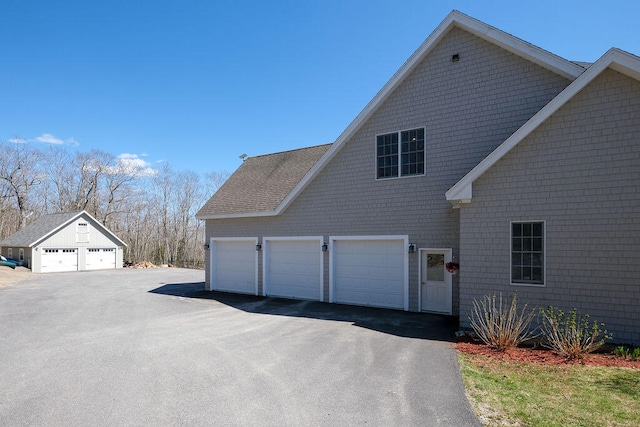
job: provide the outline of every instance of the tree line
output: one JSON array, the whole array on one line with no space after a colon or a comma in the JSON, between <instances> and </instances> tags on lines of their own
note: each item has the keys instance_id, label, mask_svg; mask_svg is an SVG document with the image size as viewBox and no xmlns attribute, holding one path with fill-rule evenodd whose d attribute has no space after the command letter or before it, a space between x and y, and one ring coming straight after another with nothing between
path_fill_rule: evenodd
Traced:
<instances>
[{"instance_id":1,"label":"tree line","mask_svg":"<svg viewBox=\"0 0 640 427\"><path fill-rule=\"evenodd\" d=\"M196 212L224 182L229 172L211 172L203 175L192 171L174 171L167 162L154 170L136 156L118 155L95 149L87 152L72 152L61 146L41 147L25 142L0 142L0 241L44 215L54 213L85 210L129 245L124 252L124 262L133 263L147 261L157 264L168 264L191 268L201 268L204 260L204 223L195 219Z\"/></svg>"}]
</instances>

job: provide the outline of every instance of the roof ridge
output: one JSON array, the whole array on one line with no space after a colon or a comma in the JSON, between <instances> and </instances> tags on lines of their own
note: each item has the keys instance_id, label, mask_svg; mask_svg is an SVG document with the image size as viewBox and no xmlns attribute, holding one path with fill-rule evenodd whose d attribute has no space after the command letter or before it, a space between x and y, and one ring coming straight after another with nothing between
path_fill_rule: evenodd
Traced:
<instances>
[{"instance_id":1,"label":"roof ridge","mask_svg":"<svg viewBox=\"0 0 640 427\"><path fill-rule=\"evenodd\" d=\"M281 154L298 151L327 146L329 146L333 144L333 142L329 143L327 143L316 145L285 150L277 152L267 153L257 155L253 156L250 156L246 159L252 158L256 158L270 156L274 155Z\"/></svg>"}]
</instances>

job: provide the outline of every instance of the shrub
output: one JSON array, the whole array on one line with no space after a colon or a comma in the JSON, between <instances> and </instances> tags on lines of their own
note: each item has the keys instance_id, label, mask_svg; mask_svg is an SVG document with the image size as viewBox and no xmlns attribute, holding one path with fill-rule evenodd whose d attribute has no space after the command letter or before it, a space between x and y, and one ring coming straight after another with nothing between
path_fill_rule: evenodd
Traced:
<instances>
[{"instance_id":1,"label":"shrub","mask_svg":"<svg viewBox=\"0 0 640 427\"><path fill-rule=\"evenodd\" d=\"M637 361L640 357L640 346L632 349L630 347L623 345L617 346L614 350L614 356L625 359L629 359L632 361Z\"/></svg>"},{"instance_id":2,"label":"shrub","mask_svg":"<svg viewBox=\"0 0 640 427\"><path fill-rule=\"evenodd\" d=\"M502 294L498 297L494 295L485 295L481 301L474 300L470 320L471 326L478 337L486 344L492 347L503 351L509 348L516 347L522 342L537 336L535 329L531 331L530 326L535 314L534 310L526 312L527 304L519 313L517 307L517 294L513 295L510 305L503 301Z\"/></svg>"},{"instance_id":3,"label":"shrub","mask_svg":"<svg viewBox=\"0 0 640 427\"><path fill-rule=\"evenodd\" d=\"M625 359L630 355L630 351L628 347L623 345L624 346L617 346L614 350L614 355L617 357Z\"/></svg>"},{"instance_id":4,"label":"shrub","mask_svg":"<svg viewBox=\"0 0 640 427\"><path fill-rule=\"evenodd\" d=\"M589 315L584 315L580 316L575 308L565 315L563 311L550 306L546 309L541 310L542 323L543 345L571 359L577 358L581 358L586 354L596 351L604 344L605 340L611 338L604 329L604 324L594 321L591 325L589 321Z\"/></svg>"}]
</instances>

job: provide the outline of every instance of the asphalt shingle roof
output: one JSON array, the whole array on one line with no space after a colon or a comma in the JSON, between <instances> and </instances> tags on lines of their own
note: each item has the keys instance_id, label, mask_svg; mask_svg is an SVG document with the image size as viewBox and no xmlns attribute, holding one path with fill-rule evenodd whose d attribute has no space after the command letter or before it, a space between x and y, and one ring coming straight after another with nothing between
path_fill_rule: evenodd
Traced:
<instances>
[{"instance_id":1,"label":"asphalt shingle roof","mask_svg":"<svg viewBox=\"0 0 640 427\"><path fill-rule=\"evenodd\" d=\"M200 217L219 216L273 212L316 163L329 148L331 144L316 146L247 158L200 210L196 216Z\"/></svg>"},{"instance_id":2,"label":"asphalt shingle roof","mask_svg":"<svg viewBox=\"0 0 640 427\"><path fill-rule=\"evenodd\" d=\"M68 212L45 215L29 225L10 236L0 243L0 246L27 247L51 233L55 229L59 227L79 214L82 211L76 211L74 212Z\"/></svg>"}]
</instances>

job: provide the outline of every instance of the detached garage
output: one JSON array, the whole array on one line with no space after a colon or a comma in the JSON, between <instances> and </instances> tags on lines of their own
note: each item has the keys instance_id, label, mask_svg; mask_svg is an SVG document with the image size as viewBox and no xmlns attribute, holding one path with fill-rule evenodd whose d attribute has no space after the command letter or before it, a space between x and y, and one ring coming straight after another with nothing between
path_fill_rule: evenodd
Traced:
<instances>
[{"instance_id":1,"label":"detached garage","mask_svg":"<svg viewBox=\"0 0 640 427\"><path fill-rule=\"evenodd\" d=\"M6 239L0 243L2 255L12 259L14 254L18 254L26 267L37 273L61 272L121 268L125 243L85 211L52 214L44 216Z\"/></svg>"}]
</instances>

